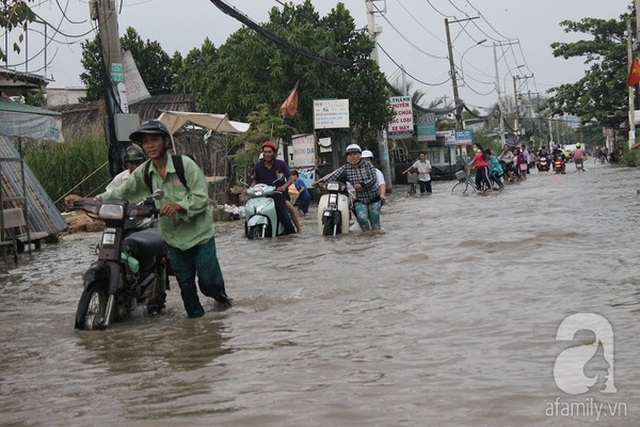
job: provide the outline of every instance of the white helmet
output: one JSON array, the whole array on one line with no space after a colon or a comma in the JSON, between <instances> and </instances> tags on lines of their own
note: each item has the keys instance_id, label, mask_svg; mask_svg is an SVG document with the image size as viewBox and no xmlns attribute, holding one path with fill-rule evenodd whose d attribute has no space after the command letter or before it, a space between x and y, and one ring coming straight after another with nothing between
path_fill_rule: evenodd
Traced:
<instances>
[{"instance_id":1,"label":"white helmet","mask_svg":"<svg viewBox=\"0 0 640 427\"><path fill-rule=\"evenodd\" d=\"M353 153L355 152L362 153L361 147L357 144L351 144L346 147L346 154Z\"/></svg>"},{"instance_id":2,"label":"white helmet","mask_svg":"<svg viewBox=\"0 0 640 427\"><path fill-rule=\"evenodd\" d=\"M363 150L361 156L364 158L369 158L373 159L374 157L373 153L369 150Z\"/></svg>"}]
</instances>

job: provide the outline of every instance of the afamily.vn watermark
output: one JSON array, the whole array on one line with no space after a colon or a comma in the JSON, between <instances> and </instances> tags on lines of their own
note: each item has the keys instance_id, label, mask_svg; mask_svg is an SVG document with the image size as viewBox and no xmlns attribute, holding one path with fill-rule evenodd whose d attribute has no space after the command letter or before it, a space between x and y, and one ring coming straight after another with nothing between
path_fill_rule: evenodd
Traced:
<instances>
[{"instance_id":1,"label":"afamily.vn watermark","mask_svg":"<svg viewBox=\"0 0 640 427\"><path fill-rule=\"evenodd\" d=\"M567 400L563 401L559 396L554 401L545 403L545 415L549 417L591 417L598 421L605 418L616 417L626 417L628 410L626 403L622 402L609 402L597 401L592 397L588 397L581 401L574 400L570 401Z\"/></svg>"},{"instance_id":2,"label":"afamily.vn watermark","mask_svg":"<svg viewBox=\"0 0 640 427\"><path fill-rule=\"evenodd\" d=\"M578 313L569 316L562 321L557 330L556 340L569 343L557 357L553 369L554 380L559 389L566 394L566 398L558 397L553 401L545 403L545 415L549 417L591 417L597 421L610 417L626 417L628 413L627 403L621 402L613 402L612 398L617 391L614 380L614 335L612 326L608 320L598 314L590 313ZM600 401L594 397L602 394L608 397Z\"/></svg>"}]
</instances>

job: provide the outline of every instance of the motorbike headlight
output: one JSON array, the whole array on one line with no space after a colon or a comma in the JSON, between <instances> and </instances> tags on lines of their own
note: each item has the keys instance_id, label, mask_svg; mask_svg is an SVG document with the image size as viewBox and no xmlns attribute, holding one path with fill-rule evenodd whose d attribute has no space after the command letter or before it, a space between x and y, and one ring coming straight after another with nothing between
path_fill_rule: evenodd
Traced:
<instances>
[{"instance_id":1,"label":"motorbike headlight","mask_svg":"<svg viewBox=\"0 0 640 427\"><path fill-rule=\"evenodd\" d=\"M116 220L123 219L125 214L124 207L123 205L113 204L102 204L99 210L98 214L100 218Z\"/></svg>"},{"instance_id":2,"label":"motorbike headlight","mask_svg":"<svg viewBox=\"0 0 640 427\"><path fill-rule=\"evenodd\" d=\"M253 192L254 196L259 197L261 197L263 195L264 189L262 188L254 188Z\"/></svg>"},{"instance_id":3,"label":"motorbike headlight","mask_svg":"<svg viewBox=\"0 0 640 427\"><path fill-rule=\"evenodd\" d=\"M327 182L326 189L329 191L339 191L340 187L339 183L337 182L329 182L328 184Z\"/></svg>"}]
</instances>

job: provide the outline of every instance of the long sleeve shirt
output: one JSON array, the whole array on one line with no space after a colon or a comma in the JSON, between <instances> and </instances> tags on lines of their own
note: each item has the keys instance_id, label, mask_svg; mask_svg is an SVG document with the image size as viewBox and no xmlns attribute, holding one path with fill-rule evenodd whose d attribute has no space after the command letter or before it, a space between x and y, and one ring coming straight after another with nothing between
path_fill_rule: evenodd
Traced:
<instances>
[{"instance_id":1,"label":"long sleeve shirt","mask_svg":"<svg viewBox=\"0 0 640 427\"><path fill-rule=\"evenodd\" d=\"M322 182L333 181L349 181L352 185L361 184L362 188L356 190L356 201L368 204L380 200L380 191L376 175L376 167L370 162L361 160L355 165L347 163L337 169L329 175L320 181Z\"/></svg>"},{"instance_id":2,"label":"long sleeve shirt","mask_svg":"<svg viewBox=\"0 0 640 427\"><path fill-rule=\"evenodd\" d=\"M182 250L186 250L210 240L214 236L213 221L213 215L209 208L208 186L203 172L197 164L189 157L183 156L184 173L188 188L183 185L176 172L171 155L168 155L165 178L161 177L153 163L150 164L149 172L153 189L162 189L165 197L154 202L156 207L160 208L167 203L176 203L184 209L170 217L162 216L159 221L160 229L163 239L168 245ZM113 198L125 199L136 204L151 193L144 177L146 167L144 163L136 169L125 183L111 191L105 192L97 196L101 201Z\"/></svg>"}]
</instances>

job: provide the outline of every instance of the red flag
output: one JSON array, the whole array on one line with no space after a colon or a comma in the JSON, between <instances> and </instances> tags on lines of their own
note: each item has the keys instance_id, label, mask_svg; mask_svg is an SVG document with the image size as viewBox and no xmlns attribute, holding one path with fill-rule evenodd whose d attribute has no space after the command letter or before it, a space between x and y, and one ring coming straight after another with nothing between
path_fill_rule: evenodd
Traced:
<instances>
[{"instance_id":1,"label":"red flag","mask_svg":"<svg viewBox=\"0 0 640 427\"><path fill-rule=\"evenodd\" d=\"M298 81L287 98L280 108L281 113L283 117L293 117L297 113L298 105ZM640 64L639 67L640 70Z\"/></svg>"},{"instance_id":2,"label":"red flag","mask_svg":"<svg viewBox=\"0 0 640 427\"><path fill-rule=\"evenodd\" d=\"M630 86L634 86L640 83L640 63L636 57L634 57L631 65L627 80L627 85Z\"/></svg>"}]
</instances>

